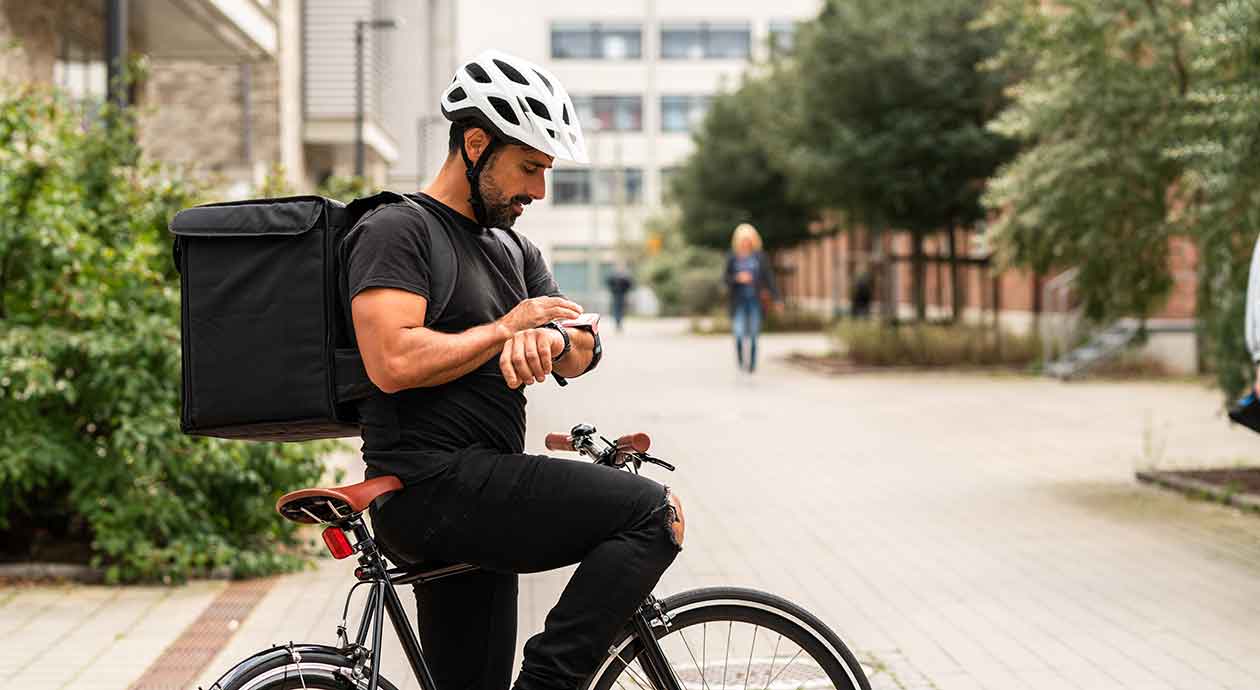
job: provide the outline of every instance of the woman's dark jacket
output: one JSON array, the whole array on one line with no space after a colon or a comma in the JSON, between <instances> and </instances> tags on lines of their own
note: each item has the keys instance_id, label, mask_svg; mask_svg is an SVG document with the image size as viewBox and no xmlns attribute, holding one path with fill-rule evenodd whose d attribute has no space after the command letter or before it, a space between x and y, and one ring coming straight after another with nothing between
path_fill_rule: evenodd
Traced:
<instances>
[{"instance_id":1,"label":"woman's dark jacket","mask_svg":"<svg viewBox=\"0 0 1260 690\"><path fill-rule=\"evenodd\" d=\"M752 255L756 262L754 281L758 297L767 289L775 302L782 301L774 277L772 265L767 254L762 251L756 251ZM736 253L732 251L728 254L724 274L724 281L728 289L728 293L731 297L730 304L733 311L736 301L735 297L739 284L735 282L736 270Z\"/></svg>"}]
</instances>

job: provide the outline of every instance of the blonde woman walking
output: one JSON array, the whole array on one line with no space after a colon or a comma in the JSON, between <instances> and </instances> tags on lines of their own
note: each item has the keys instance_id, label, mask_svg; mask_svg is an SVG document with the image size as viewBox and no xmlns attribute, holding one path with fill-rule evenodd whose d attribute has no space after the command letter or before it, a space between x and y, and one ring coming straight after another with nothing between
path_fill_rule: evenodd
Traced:
<instances>
[{"instance_id":1,"label":"blonde woman walking","mask_svg":"<svg viewBox=\"0 0 1260 690\"><path fill-rule=\"evenodd\" d=\"M725 281L729 289L732 326L736 347L737 361L740 368L752 373L756 366L757 340L763 317L762 299L764 295L773 300L776 305L781 304L770 261L762 249L762 240L758 232L752 225L745 223L735 228L731 241L732 251L728 257L725 270ZM745 353L745 341L749 347Z\"/></svg>"}]
</instances>

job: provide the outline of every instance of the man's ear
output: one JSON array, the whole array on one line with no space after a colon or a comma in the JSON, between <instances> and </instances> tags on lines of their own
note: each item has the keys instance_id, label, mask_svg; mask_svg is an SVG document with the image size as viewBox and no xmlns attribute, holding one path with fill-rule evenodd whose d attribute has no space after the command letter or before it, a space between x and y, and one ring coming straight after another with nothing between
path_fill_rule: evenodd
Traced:
<instances>
[{"instance_id":1,"label":"man's ear","mask_svg":"<svg viewBox=\"0 0 1260 690\"><path fill-rule=\"evenodd\" d=\"M470 127L464 131L464 146L470 159L475 165L491 141L490 137L482 128Z\"/></svg>"}]
</instances>

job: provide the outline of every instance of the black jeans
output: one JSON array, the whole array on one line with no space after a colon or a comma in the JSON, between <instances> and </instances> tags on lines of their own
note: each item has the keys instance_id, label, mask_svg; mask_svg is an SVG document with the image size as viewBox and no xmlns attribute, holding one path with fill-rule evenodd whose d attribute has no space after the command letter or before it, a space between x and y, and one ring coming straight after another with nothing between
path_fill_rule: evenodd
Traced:
<instances>
[{"instance_id":1,"label":"black jeans","mask_svg":"<svg viewBox=\"0 0 1260 690\"><path fill-rule=\"evenodd\" d=\"M581 563L546 619L544 630L527 641L516 690L574 690L590 677L617 634L679 552L671 526L674 517L667 488L643 477L581 461L471 449L460 453L417 453L417 461L427 463L424 477L392 496L371 515L378 541L391 559L430 564L472 563L483 570L416 586L420 639L439 690L506 690L510 683L516 636L517 574L543 571Z\"/></svg>"}]
</instances>

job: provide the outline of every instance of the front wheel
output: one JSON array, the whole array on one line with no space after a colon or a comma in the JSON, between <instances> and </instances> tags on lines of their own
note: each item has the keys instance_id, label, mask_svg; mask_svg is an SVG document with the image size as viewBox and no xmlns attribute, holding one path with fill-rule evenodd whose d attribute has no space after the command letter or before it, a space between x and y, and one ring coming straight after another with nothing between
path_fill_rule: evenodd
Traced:
<instances>
[{"instance_id":1,"label":"front wheel","mask_svg":"<svg viewBox=\"0 0 1260 690\"><path fill-rule=\"evenodd\" d=\"M662 602L671 620L668 627L655 623L653 631L683 690L870 690L870 685L857 659L832 630L810 613L781 597L750 589L719 587L682 592ZM643 641L631 631L611 645L609 657L599 666L587 690L655 690L639 656L643 651Z\"/></svg>"},{"instance_id":2,"label":"front wheel","mask_svg":"<svg viewBox=\"0 0 1260 690\"><path fill-rule=\"evenodd\" d=\"M292 644L262 651L243 661L219 679L209 690L364 690L369 684L366 677L371 670L356 669L353 660L337 648L324 645ZM396 686L382 677L378 682L378 690L396 690Z\"/></svg>"}]
</instances>

